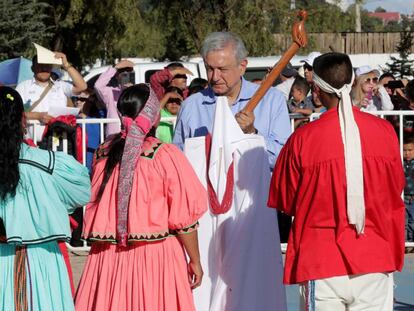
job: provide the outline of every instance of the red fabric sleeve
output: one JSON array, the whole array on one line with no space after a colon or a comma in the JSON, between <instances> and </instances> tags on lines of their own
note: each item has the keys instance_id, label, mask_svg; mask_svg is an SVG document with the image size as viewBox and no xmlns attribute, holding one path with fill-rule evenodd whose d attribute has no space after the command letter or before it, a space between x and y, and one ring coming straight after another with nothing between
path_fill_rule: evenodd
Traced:
<instances>
[{"instance_id":1,"label":"red fabric sleeve","mask_svg":"<svg viewBox=\"0 0 414 311\"><path fill-rule=\"evenodd\" d=\"M152 88L157 96L157 97L160 101L163 97L165 93L164 85L169 84L172 79L172 76L170 72L167 68L164 69L156 72L151 76L150 80L150 84Z\"/></svg>"},{"instance_id":2,"label":"red fabric sleeve","mask_svg":"<svg viewBox=\"0 0 414 311\"><path fill-rule=\"evenodd\" d=\"M285 146L282 149L278 157L271 180L268 202L268 206L279 210L289 215L294 216L296 212L295 208L300 176L300 170L299 162L297 158L297 154L294 150L294 143L292 139L289 139Z\"/></svg>"}]
</instances>

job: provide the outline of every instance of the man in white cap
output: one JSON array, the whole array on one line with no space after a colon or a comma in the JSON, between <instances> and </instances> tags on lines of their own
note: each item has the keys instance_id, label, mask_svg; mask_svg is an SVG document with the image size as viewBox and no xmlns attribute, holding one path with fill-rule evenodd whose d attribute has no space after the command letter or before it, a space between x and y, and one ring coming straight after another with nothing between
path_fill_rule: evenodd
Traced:
<instances>
[{"instance_id":1,"label":"man in white cap","mask_svg":"<svg viewBox=\"0 0 414 311\"><path fill-rule=\"evenodd\" d=\"M319 119L295 131L289 139L279 155L272 178L268 205L295 217L290 236L286 257L284 283L289 284L300 284L302 310L371 310L384 311L393 309L393 272L402 269L404 254L404 206L401 196L404 185L404 177L397 138L391 124L384 120L363 112L352 106L350 93L354 77L351 61L346 54L329 53L316 58L313 64L313 86L327 110Z\"/></svg>"},{"instance_id":2,"label":"man in white cap","mask_svg":"<svg viewBox=\"0 0 414 311\"><path fill-rule=\"evenodd\" d=\"M319 52L312 52L307 56L308 57L300 62L303 62L304 64L304 74L306 79L309 84L313 84L312 83L313 63L316 58L322 54Z\"/></svg>"}]
</instances>

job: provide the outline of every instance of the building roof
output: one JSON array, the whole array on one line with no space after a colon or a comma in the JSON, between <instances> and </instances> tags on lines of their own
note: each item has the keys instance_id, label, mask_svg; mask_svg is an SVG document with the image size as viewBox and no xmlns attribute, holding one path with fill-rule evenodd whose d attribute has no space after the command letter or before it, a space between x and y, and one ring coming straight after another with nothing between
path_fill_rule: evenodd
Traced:
<instances>
[{"instance_id":1,"label":"building roof","mask_svg":"<svg viewBox=\"0 0 414 311\"><path fill-rule=\"evenodd\" d=\"M401 14L398 12L370 12L367 14L371 17L375 17L380 19L384 22L382 23L387 23L393 21L399 22L401 19Z\"/></svg>"}]
</instances>

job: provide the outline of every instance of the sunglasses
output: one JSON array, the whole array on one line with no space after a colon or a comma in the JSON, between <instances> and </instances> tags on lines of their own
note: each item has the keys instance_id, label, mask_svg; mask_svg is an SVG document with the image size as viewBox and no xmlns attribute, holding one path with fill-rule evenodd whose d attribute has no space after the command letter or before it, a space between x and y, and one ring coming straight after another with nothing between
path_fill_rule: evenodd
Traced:
<instances>
[{"instance_id":1,"label":"sunglasses","mask_svg":"<svg viewBox=\"0 0 414 311\"><path fill-rule=\"evenodd\" d=\"M304 68L305 69L309 71L312 71L313 69L313 67L305 63Z\"/></svg>"},{"instance_id":2,"label":"sunglasses","mask_svg":"<svg viewBox=\"0 0 414 311\"><path fill-rule=\"evenodd\" d=\"M375 83L375 85L378 81L378 78L376 77L372 78L366 78L364 81L364 83L370 84L371 83Z\"/></svg>"}]
</instances>

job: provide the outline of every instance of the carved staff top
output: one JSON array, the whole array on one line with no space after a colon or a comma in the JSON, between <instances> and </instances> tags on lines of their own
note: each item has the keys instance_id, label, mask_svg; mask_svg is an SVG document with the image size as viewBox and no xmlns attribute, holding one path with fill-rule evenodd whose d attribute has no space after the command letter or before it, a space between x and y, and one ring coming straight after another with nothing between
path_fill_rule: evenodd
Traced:
<instances>
[{"instance_id":1,"label":"carved staff top","mask_svg":"<svg viewBox=\"0 0 414 311\"><path fill-rule=\"evenodd\" d=\"M271 86L278 77L283 69L288 64L292 57L296 54L300 47L303 47L307 45L307 36L304 24L307 17L307 11L301 10L298 14L298 20L294 24L292 30L292 39L293 41L291 45L288 49L282 56L264 80L262 81L260 86L242 111L248 112L252 112Z\"/></svg>"}]
</instances>

